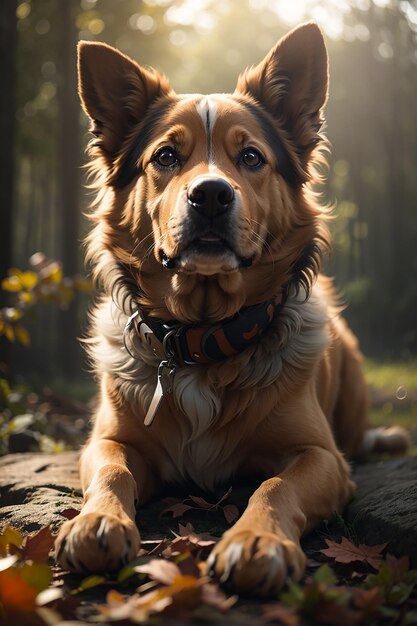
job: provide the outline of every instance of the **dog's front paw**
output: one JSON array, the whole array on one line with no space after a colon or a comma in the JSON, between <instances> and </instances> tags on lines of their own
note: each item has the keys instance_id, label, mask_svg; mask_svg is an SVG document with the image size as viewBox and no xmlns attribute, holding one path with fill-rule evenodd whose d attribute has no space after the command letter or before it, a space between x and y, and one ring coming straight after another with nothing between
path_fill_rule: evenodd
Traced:
<instances>
[{"instance_id":1,"label":"dog's front paw","mask_svg":"<svg viewBox=\"0 0 417 626\"><path fill-rule=\"evenodd\" d=\"M229 531L216 546L207 560L207 573L215 578L221 583L232 587L236 592L249 593L259 595L270 595L276 593L289 580L298 581L304 573L306 561L306 557L299 545L284 536L279 536L273 533L261 532L257 533L251 530Z\"/></svg>"},{"instance_id":2,"label":"dog's front paw","mask_svg":"<svg viewBox=\"0 0 417 626\"><path fill-rule=\"evenodd\" d=\"M93 513L81 514L75 518L63 524L55 542L55 551L56 559L61 567L78 573L99 572L116 570L134 558L138 551L140 544L140 536L136 525L128 518L120 519L116 516Z\"/></svg>"}]
</instances>

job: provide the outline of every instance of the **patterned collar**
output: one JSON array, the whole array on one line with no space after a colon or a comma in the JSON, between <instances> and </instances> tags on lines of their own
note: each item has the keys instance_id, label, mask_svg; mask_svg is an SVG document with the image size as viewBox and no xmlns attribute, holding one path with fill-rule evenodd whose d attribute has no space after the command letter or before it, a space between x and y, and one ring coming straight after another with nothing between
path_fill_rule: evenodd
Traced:
<instances>
[{"instance_id":1,"label":"patterned collar","mask_svg":"<svg viewBox=\"0 0 417 626\"><path fill-rule=\"evenodd\" d=\"M127 344L127 335L134 329L143 343L147 344L160 359L157 376L157 382L153 396L144 419L145 426L150 426L164 397L172 392L175 373L178 367L215 363L237 354L257 343L264 332L284 306L288 295L288 286L284 286L277 296L259 304L244 307L232 317L211 325L183 324L176 321L166 321L149 316L139 309L127 320L123 335L124 345L128 353L135 359Z\"/></svg>"},{"instance_id":2,"label":"patterned collar","mask_svg":"<svg viewBox=\"0 0 417 626\"><path fill-rule=\"evenodd\" d=\"M176 366L182 366L215 363L240 353L257 342L275 317L279 314L285 303L288 293L288 288L284 287L278 295L264 302L242 308L232 317L211 325L185 324L175 321L167 321L146 315L143 310L138 309L128 320L125 331L135 328L142 342L148 343L158 355L175 363ZM156 346L155 337L159 342Z\"/></svg>"}]
</instances>

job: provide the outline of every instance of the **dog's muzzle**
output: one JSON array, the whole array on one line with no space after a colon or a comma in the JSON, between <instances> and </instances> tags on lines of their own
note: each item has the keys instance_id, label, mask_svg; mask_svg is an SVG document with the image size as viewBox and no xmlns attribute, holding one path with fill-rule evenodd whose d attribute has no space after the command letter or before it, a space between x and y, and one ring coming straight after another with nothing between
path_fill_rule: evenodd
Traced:
<instances>
[{"instance_id":1,"label":"dog's muzzle","mask_svg":"<svg viewBox=\"0 0 417 626\"><path fill-rule=\"evenodd\" d=\"M214 256L224 254L225 250L229 250L229 254L233 254L238 267L248 267L252 265L253 257L248 258L240 257L233 251L229 236L225 231L230 223L230 215L235 205L235 191L228 181L221 177L209 176L198 176L188 187L186 198L191 220L198 225L197 230L201 231L195 235L187 249L193 249L202 253ZM162 265L168 269L180 268L181 256L173 258L168 256L162 250L161 257Z\"/></svg>"}]
</instances>

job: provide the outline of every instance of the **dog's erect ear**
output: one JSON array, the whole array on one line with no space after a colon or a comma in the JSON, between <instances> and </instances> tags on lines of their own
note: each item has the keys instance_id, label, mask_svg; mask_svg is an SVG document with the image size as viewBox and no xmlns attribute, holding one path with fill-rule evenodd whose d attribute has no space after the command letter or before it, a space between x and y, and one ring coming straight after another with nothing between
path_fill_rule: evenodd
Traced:
<instances>
[{"instance_id":1,"label":"dog's erect ear","mask_svg":"<svg viewBox=\"0 0 417 626\"><path fill-rule=\"evenodd\" d=\"M110 46L100 43L81 41L78 46L78 63L79 93L84 110L93 122L91 130L100 140L95 143L112 155L118 151L124 138L128 135L130 129L143 119L150 104L161 95L172 91L167 80L155 71L144 69L126 56Z\"/></svg>"},{"instance_id":2,"label":"dog's erect ear","mask_svg":"<svg viewBox=\"0 0 417 626\"><path fill-rule=\"evenodd\" d=\"M293 30L280 40L260 64L247 69L239 78L236 89L236 93L247 93L254 97L290 135L295 142L300 153L309 152L318 141L318 132L322 124L321 110L327 100L328 84L328 60L325 44L320 30L315 23L307 23Z\"/></svg>"}]
</instances>

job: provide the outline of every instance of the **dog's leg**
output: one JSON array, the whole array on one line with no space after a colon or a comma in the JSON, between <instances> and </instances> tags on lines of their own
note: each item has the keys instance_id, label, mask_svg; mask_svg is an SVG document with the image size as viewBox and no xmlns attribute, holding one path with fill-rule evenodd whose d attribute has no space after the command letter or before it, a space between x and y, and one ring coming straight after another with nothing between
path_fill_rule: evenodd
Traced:
<instances>
[{"instance_id":1,"label":"dog's leg","mask_svg":"<svg viewBox=\"0 0 417 626\"><path fill-rule=\"evenodd\" d=\"M134 449L110 440L92 440L83 451L80 463L81 476L84 493L84 502L79 516L63 524L55 543L55 552L57 560L63 568L82 573L103 571L117 569L136 555L140 544L140 536L135 523L135 514L138 497L142 500L150 494L144 492L145 484L148 492L152 484L146 465Z\"/></svg>"},{"instance_id":2,"label":"dog's leg","mask_svg":"<svg viewBox=\"0 0 417 626\"><path fill-rule=\"evenodd\" d=\"M301 448L290 465L279 476L266 480L253 494L243 515L230 530L226 532L209 557L207 564L209 574L214 576L221 582L230 584L237 591L266 595L277 592L288 579L299 580L303 575L306 559L299 543L301 535L312 528L323 519L331 518L335 511L341 511L354 490L354 485L349 479L348 466L336 449L329 450L315 446Z\"/></svg>"}]
</instances>

